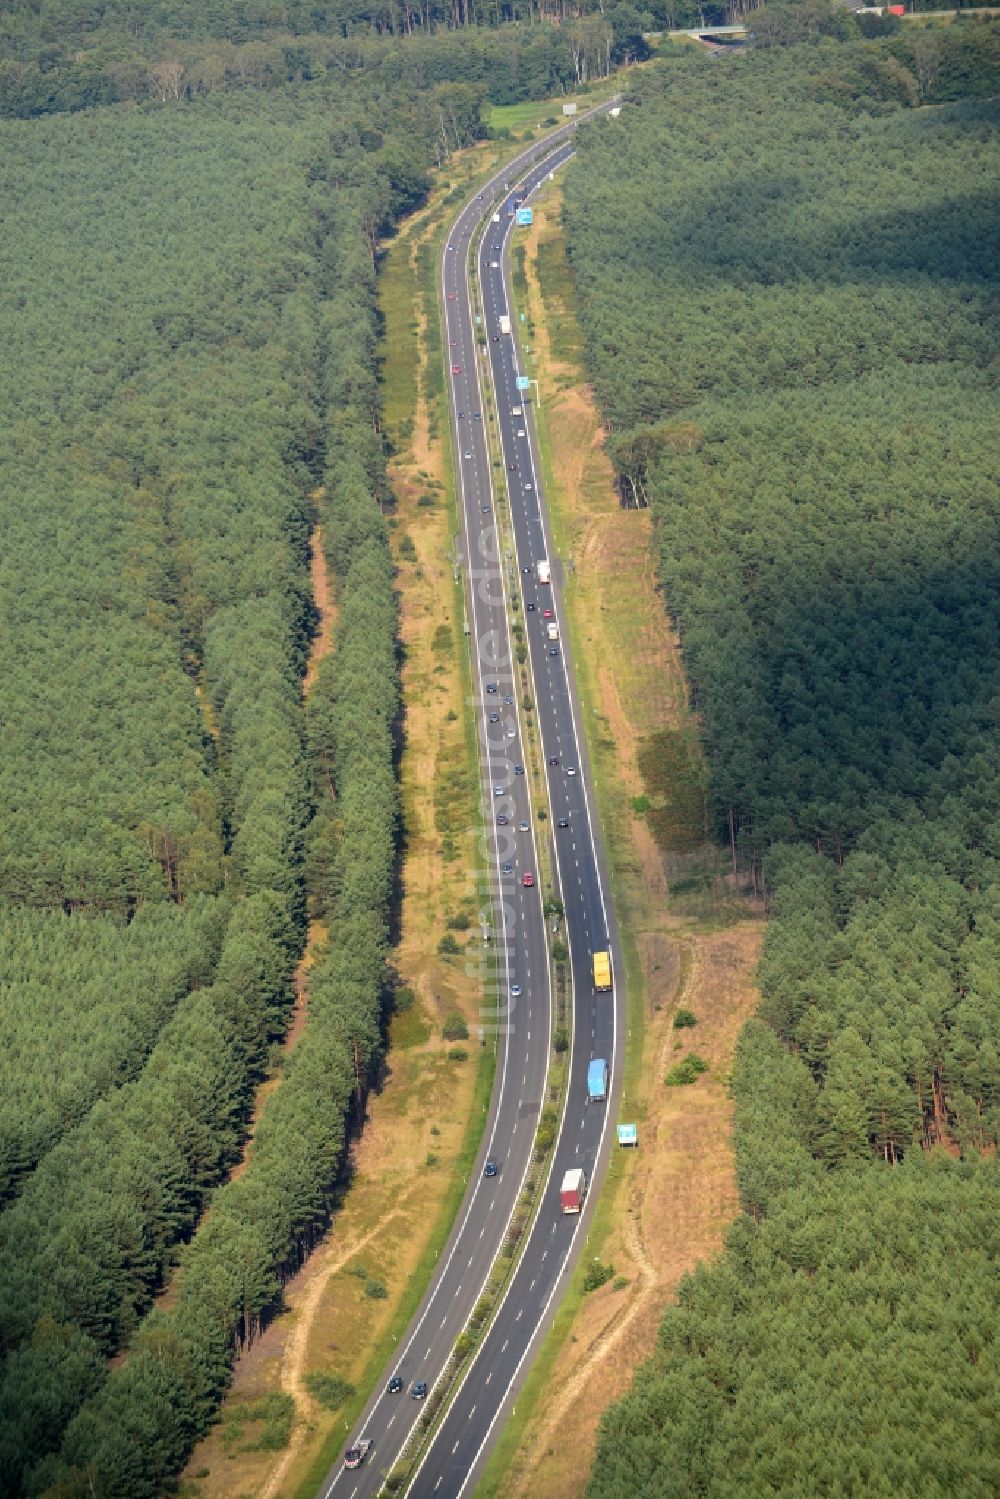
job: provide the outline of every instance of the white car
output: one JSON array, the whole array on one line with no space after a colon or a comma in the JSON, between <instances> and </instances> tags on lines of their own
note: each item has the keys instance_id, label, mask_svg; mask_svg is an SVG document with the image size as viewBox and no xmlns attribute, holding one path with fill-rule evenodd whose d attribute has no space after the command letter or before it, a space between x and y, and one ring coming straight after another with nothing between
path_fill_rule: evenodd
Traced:
<instances>
[{"instance_id":1,"label":"white car","mask_svg":"<svg viewBox=\"0 0 1000 1499\"><path fill-rule=\"evenodd\" d=\"M499 269L499 262L495 260L490 261L490 268L496 270L494 269Z\"/></svg>"},{"instance_id":2,"label":"white car","mask_svg":"<svg viewBox=\"0 0 1000 1499\"><path fill-rule=\"evenodd\" d=\"M524 428L518 428L516 434L519 437L524 437L526 434Z\"/></svg>"}]
</instances>

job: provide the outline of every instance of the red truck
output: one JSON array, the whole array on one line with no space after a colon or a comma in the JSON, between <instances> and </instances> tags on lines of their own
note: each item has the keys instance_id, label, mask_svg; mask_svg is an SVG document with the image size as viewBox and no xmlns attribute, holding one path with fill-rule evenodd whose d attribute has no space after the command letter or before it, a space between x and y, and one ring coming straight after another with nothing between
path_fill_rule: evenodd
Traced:
<instances>
[{"instance_id":1,"label":"red truck","mask_svg":"<svg viewBox=\"0 0 1000 1499\"><path fill-rule=\"evenodd\" d=\"M347 1450L344 1457L345 1469L355 1469L361 1466L371 1450L373 1444L370 1439L360 1439Z\"/></svg>"},{"instance_id":2,"label":"red truck","mask_svg":"<svg viewBox=\"0 0 1000 1499\"><path fill-rule=\"evenodd\" d=\"M560 1201L561 1209L564 1214L573 1214L581 1211L586 1192L587 1182L584 1170L575 1167L564 1174L560 1190Z\"/></svg>"}]
</instances>

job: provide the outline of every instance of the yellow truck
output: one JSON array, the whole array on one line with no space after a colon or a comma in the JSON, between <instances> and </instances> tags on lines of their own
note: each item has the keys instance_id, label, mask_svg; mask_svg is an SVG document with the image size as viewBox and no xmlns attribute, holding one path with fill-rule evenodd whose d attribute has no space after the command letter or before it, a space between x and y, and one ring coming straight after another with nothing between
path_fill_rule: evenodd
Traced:
<instances>
[{"instance_id":1,"label":"yellow truck","mask_svg":"<svg viewBox=\"0 0 1000 1499\"><path fill-rule=\"evenodd\" d=\"M612 990L613 984L612 979L611 956L610 951L599 951L592 954L593 971L593 981L595 990L599 992L608 992Z\"/></svg>"}]
</instances>

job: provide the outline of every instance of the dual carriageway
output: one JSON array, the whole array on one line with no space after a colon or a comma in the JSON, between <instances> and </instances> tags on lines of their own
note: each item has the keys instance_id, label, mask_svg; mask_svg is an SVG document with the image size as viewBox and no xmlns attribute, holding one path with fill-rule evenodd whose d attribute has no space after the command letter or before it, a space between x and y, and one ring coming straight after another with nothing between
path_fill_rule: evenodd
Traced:
<instances>
[{"instance_id":1,"label":"dual carriageway","mask_svg":"<svg viewBox=\"0 0 1000 1499\"><path fill-rule=\"evenodd\" d=\"M416 1499L458 1499L471 1491L584 1243L592 1195L579 1216L562 1215L558 1191L565 1170L581 1166L593 1190L606 1164L620 1091L623 994L594 993L591 965L594 950L618 951L604 849L592 806L588 757L561 606L562 590L545 506L532 407L517 385L521 356L516 332L500 334L501 318L512 320L508 249L514 221L506 208L514 183L525 200L572 155L575 121L506 166L457 216L441 259L441 288L460 505L495 935L495 964L481 1019L497 1044L497 1080L481 1151L460 1214L422 1304L355 1430L373 1445L359 1468L346 1469L341 1457L319 1490L324 1499L370 1499L412 1446L424 1402L410 1396L415 1384L434 1394L505 1243L532 1165L536 1129L547 1094L552 1027L552 970L544 901L553 895L562 903L573 993L572 1042L560 1131L518 1259L493 1317L430 1436L405 1493ZM547 804L533 804L529 746L511 632L515 621L523 626ZM607 1103L587 1106L587 1069L593 1056L609 1060L612 1080ZM554 888L545 888L538 859L541 839L548 840ZM508 503L513 555L504 548L496 510ZM501 464L495 485L488 430L492 424ZM539 561L550 563L552 583L539 583ZM549 639L547 609L559 624L559 640ZM472 278L477 282L481 323L477 326Z\"/></svg>"}]
</instances>

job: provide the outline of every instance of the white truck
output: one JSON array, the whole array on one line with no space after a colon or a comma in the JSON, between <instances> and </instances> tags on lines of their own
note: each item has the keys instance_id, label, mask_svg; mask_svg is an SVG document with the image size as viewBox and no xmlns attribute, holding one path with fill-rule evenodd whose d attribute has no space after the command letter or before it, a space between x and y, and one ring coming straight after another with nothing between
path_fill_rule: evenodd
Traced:
<instances>
[{"instance_id":1,"label":"white truck","mask_svg":"<svg viewBox=\"0 0 1000 1499\"><path fill-rule=\"evenodd\" d=\"M559 638L559 631L557 622L553 620L548 622L547 627L547 637L549 641L557 641Z\"/></svg>"},{"instance_id":2,"label":"white truck","mask_svg":"<svg viewBox=\"0 0 1000 1499\"><path fill-rule=\"evenodd\" d=\"M547 585L551 583L550 565L547 559L539 559L537 563L537 580L540 585Z\"/></svg>"},{"instance_id":3,"label":"white truck","mask_svg":"<svg viewBox=\"0 0 1000 1499\"><path fill-rule=\"evenodd\" d=\"M502 335L510 335L511 331L511 320L509 315L500 315L499 320L499 330Z\"/></svg>"},{"instance_id":4,"label":"white truck","mask_svg":"<svg viewBox=\"0 0 1000 1499\"><path fill-rule=\"evenodd\" d=\"M575 1214L581 1211L586 1193L587 1183L584 1171L579 1168L567 1170L561 1183L560 1194L560 1206L563 1214Z\"/></svg>"}]
</instances>

